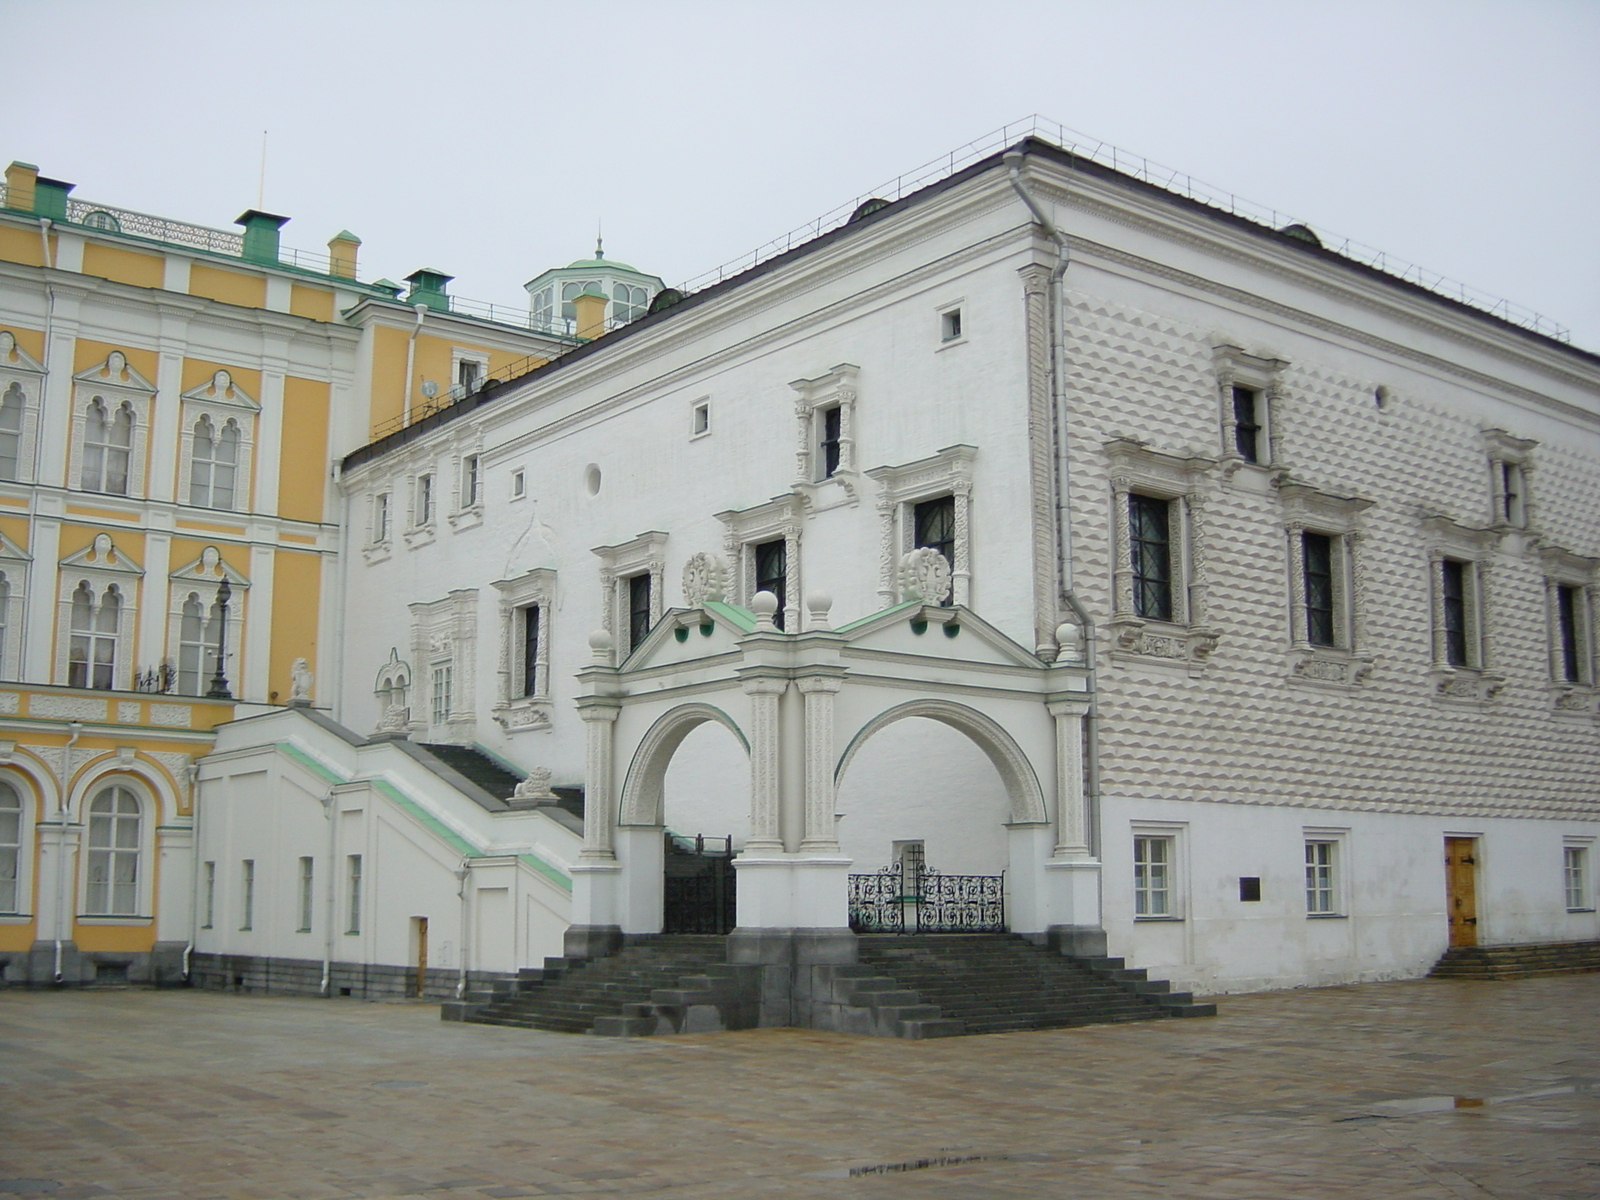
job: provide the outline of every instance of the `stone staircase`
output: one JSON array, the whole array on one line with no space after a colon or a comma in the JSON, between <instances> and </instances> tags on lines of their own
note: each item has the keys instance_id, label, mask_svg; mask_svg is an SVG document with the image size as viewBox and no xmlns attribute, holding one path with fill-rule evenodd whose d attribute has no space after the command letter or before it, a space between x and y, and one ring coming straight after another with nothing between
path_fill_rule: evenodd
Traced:
<instances>
[{"instance_id":1,"label":"stone staircase","mask_svg":"<svg viewBox=\"0 0 1600 1200\"><path fill-rule=\"evenodd\" d=\"M1493 946L1451 947L1438 961L1429 973L1430 978L1507 980L1583 973L1600 972L1600 941L1587 941Z\"/></svg>"},{"instance_id":2,"label":"stone staircase","mask_svg":"<svg viewBox=\"0 0 1600 1200\"><path fill-rule=\"evenodd\" d=\"M660 935L624 948L615 955L598 959L546 958L544 968L524 968L515 980L495 981L490 988L444 1004L442 1019L552 1031L627 1036L752 1027L758 1018L751 986L759 984L759 969L726 964L725 937L713 935Z\"/></svg>"},{"instance_id":3,"label":"stone staircase","mask_svg":"<svg viewBox=\"0 0 1600 1200\"><path fill-rule=\"evenodd\" d=\"M1149 980L1144 969L1130 969L1118 958L1073 959L1017 936L1004 934L863 936L859 943L860 965L880 978L871 988L856 982L855 1002L872 1001L874 986L884 1001L913 1002L934 1012L934 1024L929 1015L901 1013L898 1019L922 1022L898 1035L917 1037L1001 1032L1149 1019L1216 1015L1215 1004L1194 1002L1190 993L1172 992L1167 981Z\"/></svg>"},{"instance_id":4,"label":"stone staircase","mask_svg":"<svg viewBox=\"0 0 1600 1200\"><path fill-rule=\"evenodd\" d=\"M477 747L437 743L413 743L418 748L497 799L508 800L523 777L509 770L498 761ZM557 806L582 821L583 816L583 794L581 789L556 787L551 789L558 798Z\"/></svg>"}]
</instances>

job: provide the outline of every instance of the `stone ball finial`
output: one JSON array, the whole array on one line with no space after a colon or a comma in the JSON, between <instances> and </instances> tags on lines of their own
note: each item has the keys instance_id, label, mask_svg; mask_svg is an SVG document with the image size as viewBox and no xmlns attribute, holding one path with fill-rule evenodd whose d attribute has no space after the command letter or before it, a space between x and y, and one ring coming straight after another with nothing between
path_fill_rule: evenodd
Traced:
<instances>
[{"instance_id":1,"label":"stone ball finial","mask_svg":"<svg viewBox=\"0 0 1600 1200\"><path fill-rule=\"evenodd\" d=\"M614 639L610 632L600 628L591 633L588 642L596 662L610 664L614 643Z\"/></svg>"},{"instance_id":2,"label":"stone ball finial","mask_svg":"<svg viewBox=\"0 0 1600 1200\"><path fill-rule=\"evenodd\" d=\"M777 597L769 591L758 591L751 599L749 607L757 619L756 627L758 631L773 631L777 628L773 618L779 607Z\"/></svg>"},{"instance_id":3,"label":"stone ball finial","mask_svg":"<svg viewBox=\"0 0 1600 1200\"><path fill-rule=\"evenodd\" d=\"M829 593L819 588L806 592L805 600L811 629L826 630L830 628L829 615L833 601Z\"/></svg>"}]
</instances>

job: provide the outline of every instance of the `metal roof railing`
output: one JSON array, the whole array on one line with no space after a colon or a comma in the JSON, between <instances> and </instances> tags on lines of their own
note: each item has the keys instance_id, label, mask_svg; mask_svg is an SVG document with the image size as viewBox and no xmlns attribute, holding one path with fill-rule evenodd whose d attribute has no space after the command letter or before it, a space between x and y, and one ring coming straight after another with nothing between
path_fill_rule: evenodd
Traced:
<instances>
[{"instance_id":1,"label":"metal roof railing","mask_svg":"<svg viewBox=\"0 0 1600 1200\"><path fill-rule=\"evenodd\" d=\"M1075 130L1037 114L1003 126L859 195L813 220L678 286L686 293L711 286L844 225L862 202L873 197L896 201L1032 136L1143 183L1276 230L1298 223L1314 230L1324 249L1529 330L1563 342L1571 342L1569 328L1533 310L1342 235L1334 234L1314 223L1246 199L1237 194Z\"/></svg>"}]
</instances>

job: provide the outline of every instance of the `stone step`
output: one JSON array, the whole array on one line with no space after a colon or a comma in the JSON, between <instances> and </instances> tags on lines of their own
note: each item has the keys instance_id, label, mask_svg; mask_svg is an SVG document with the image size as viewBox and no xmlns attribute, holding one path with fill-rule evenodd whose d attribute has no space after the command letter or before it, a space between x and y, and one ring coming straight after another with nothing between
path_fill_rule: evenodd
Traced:
<instances>
[{"instance_id":1,"label":"stone step","mask_svg":"<svg viewBox=\"0 0 1600 1200\"><path fill-rule=\"evenodd\" d=\"M1600 972L1600 941L1583 941L1495 946L1451 947L1430 970L1431 978L1510 979L1596 972Z\"/></svg>"}]
</instances>

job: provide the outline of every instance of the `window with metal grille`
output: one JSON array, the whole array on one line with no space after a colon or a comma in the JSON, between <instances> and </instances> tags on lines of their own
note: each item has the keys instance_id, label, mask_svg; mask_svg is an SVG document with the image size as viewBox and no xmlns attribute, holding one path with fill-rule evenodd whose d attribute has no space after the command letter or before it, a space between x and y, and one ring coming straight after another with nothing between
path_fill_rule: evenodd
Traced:
<instances>
[{"instance_id":1,"label":"window with metal grille","mask_svg":"<svg viewBox=\"0 0 1600 1200\"><path fill-rule=\"evenodd\" d=\"M68 687L109 689L114 686L117 644L121 607L121 596L115 585L108 587L98 603L88 582L83 580L73 594L71 613L71 629L68 660Z\"/></svg>"},{"instance_id":2,"label":"window with metal grille","mask_svg":"<svg viewBox=\"0 0 1600 1200\"><path fill-rule=\"evenodd\" d=\"M784 628L784 608L786 601L786 542L780 538L758 544L753 547L754 559L754 591L768 591L777 599L778 607L772 619L780 630Z\"/></svg>"},{"instance_id":3,"label":"window with metal grille","mask_svg":"<svg viewBox=\"0 0 1600 1200\"><path fill-rule=\"evenodd\" d=\"M842 407L838 404L820 410L820 434L819 443L821 471L821 478L825 479L833 477L837 472L840 465L842 418Z\"/></svg>"},{"instance_id":4,"label":"window with metal grille","mask_svg":"<svg viewBox=\"0 0 1600 1200\"><path fill-rule=\"evenodd\" d=\"M627 581L629 651L637 647L648 635L652 624L651 615L651 577L649 572L629 577Z\"/></svg>"},{"instance_id":5,"label":"window with metal grille","mask_svg":"<svg viewBox=\"0 0 1600 1200\"><path fill-rule=\"evenodd\" d=\"M1170 916L1172 911L1171 903L1173 838L1162 836L1142 836L1134 838L1134 916Z\"/></svg>"},{"instance_id":6,"label":"window with metal grille","mask_svg":"<svg viewBox=\"0 0 1600 1200\"><path fill-rule=\"evenodd\" d=\"M1306 841L1305 846L1306 910L1308 914L1335 914L1334 843L1327 841Z\"/></svg>"},{"instance_id":7,"label":"window with metal grille","mask_svg":"<svg viewBox=\"0 0 1600 1200\"><path fill-rule=\"evenodd\" d=\"M137 797L128 788L114 786L103 789L90 803L86 901L87 912L92 915L135 915L138 910L140 867L141 810Z\"/></svg>"},{"instance_id":8,"label":"window with metal grille","mask_svg":"<svg viewBox=\"0 0 1600 1200\"><path fill-rule=\"evenodd\" d=\"M522 649L521 696L535 696L541 694L539 674L539 646L541 615L540 605L529 605L520 610Z\"/></svg>"},{"instance_id":9,"label":"window with metal grille","mask_svg":"<svg viewBox=\"0 0 1600 1200\"><path fill-rule=\"evenodd\" d=\"M1174 619L1171 534L1170 530L1171 502L1165 499L1130 492L1129 505L1130 548L1135 615L1147 619L1170 621Z\"/></svg>"},{"instance_id":10,"label":"window with metal grille","mask_svg":"<svg viewBox=\"0 0 1600 1200\"><path fill-rule=\"evenodd\" d=\"M1583 664L1580 649L1580 614L1583 608L1581 591L1577 586L1561 585L1557 587L1557 646L1561 680L1575 683L1583 681Z\"/></svg>"},{"instance_id":11,"label":"window with metal grille","mask_svg":"<svg viewBox=\"0 0 1600 1200\"><path fill-rule=\"evenodd\" d=\"M1302 547L1307 636L1312 645L1331 647L1336 645L1334 552L1336 541L1332 536L1305 531L1302 535Z\"/></svg>"},{"instance_id":12,"label":"window with metal grille","mask_svg":"<svg viewBox=\"0 0 1600 1200\"><path fill-rule=\"evenodd\" d=\"M1261 461L1261 436L1263 427L1260 418L1260 393L1254 389L1235 385L1232 390L1233 409L1235 422L1235 443L1238 453L1248 462L1256 463Z\"/></svg>"},{"instance_id":13,"label":"window with metal grille","mask_svg":"<svg viewBox=\"0 0 1600 1200\"><path fill-rule=\"evenodd\" d=\"M1470 666L1468 612L1469 567L1465 561L1447 558L1441 561L1441 590L1446 659L1451 666Z\"/></svg>"}]
</instances>

